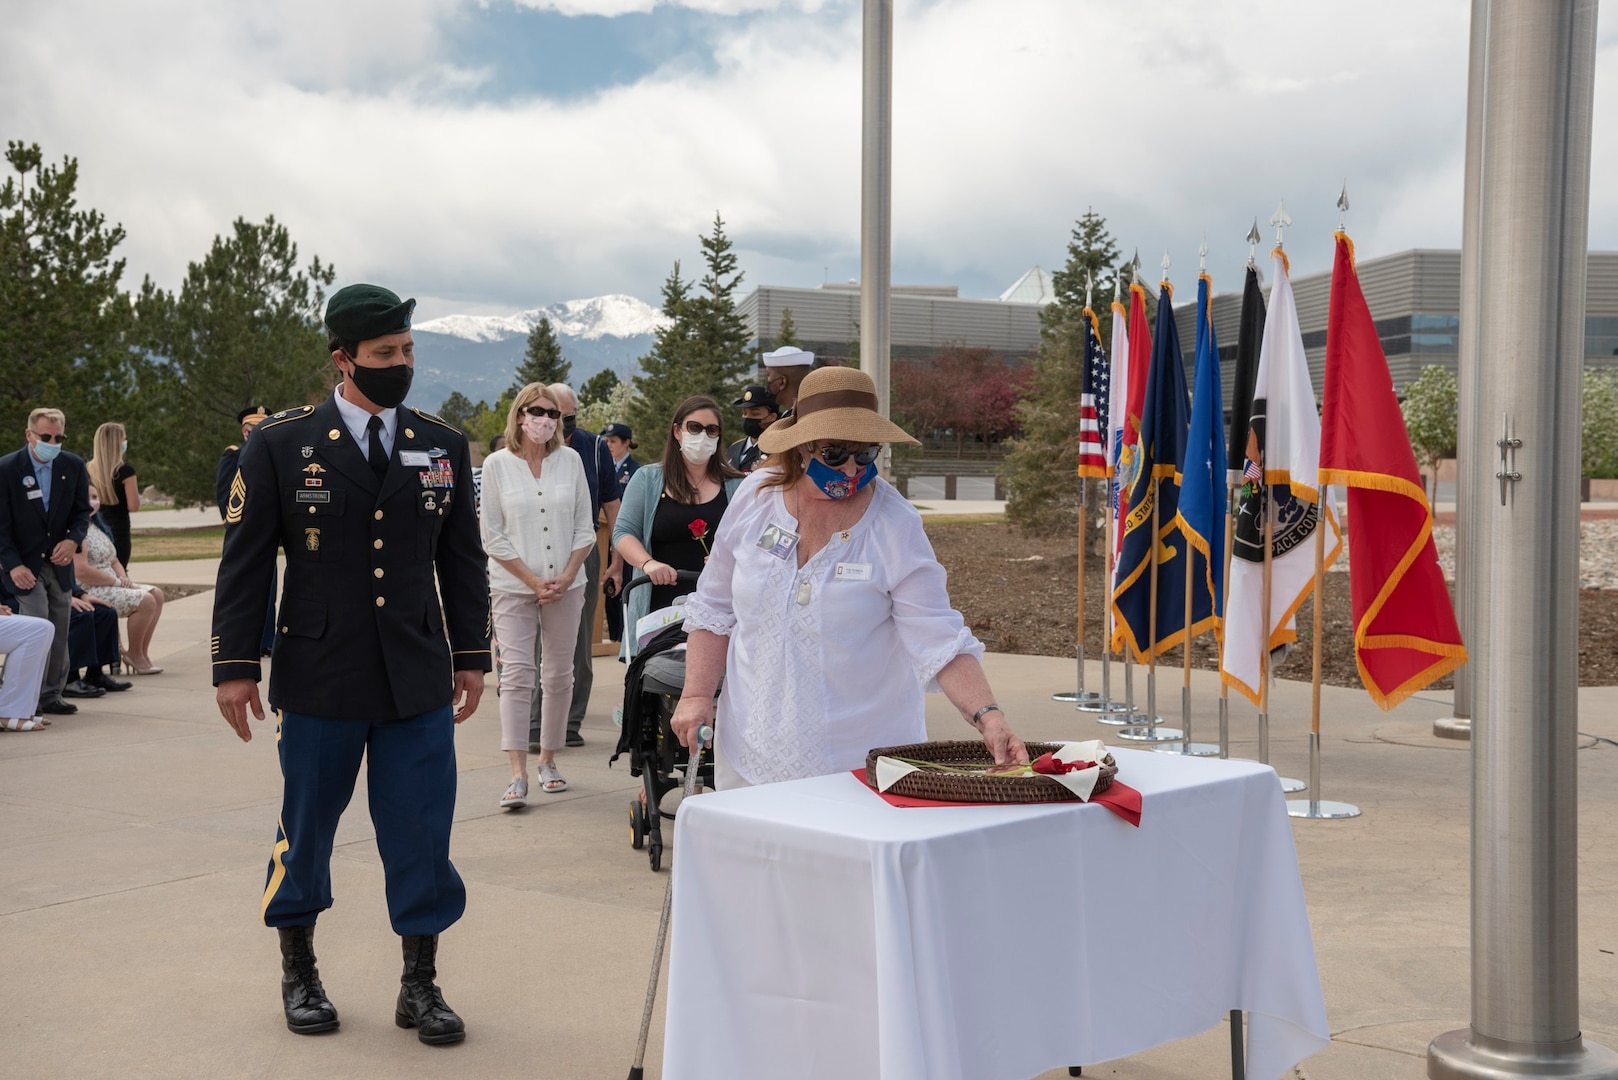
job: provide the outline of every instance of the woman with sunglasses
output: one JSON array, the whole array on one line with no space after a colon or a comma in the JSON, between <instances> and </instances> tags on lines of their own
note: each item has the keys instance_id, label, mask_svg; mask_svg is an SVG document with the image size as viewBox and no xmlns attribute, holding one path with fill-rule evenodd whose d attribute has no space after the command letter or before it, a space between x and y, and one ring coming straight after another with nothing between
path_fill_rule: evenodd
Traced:
<instances>
[{"instance_id":1,"label":"woman with sunglasses","mask_svg":"<svg viewBox=\"0 0 1618 1080\"><path fill-rule=\"evenodd\" d=\"M671 722L683 745L692 746L701 725L714 722L714 696L723 675L716 725L715 784L723 789L861 769L870 748L927 741L923 693L941 689L1001 763L1028 760L1025 746L1010 730L979 662L984 649L949 603L944 570L934 556L917 511L876 473L881 443L917 441L878 413L874 382L858 370L829 367L812 372L801 385L794 416L775 422L759 440L771 462L748 477L724 521L696 593L686 604L685 629L689 632L684 691Z\"/></svg>"},{"instance_id":2,"label":"woman with sunglasses","mask_svg":"<svg viewBox=\"0 0 1618 1080\"><path fill-rule=\"evenodd\" d=\"M614 547L628 565L653 583L628 593L621 656L626 659L638 651L634 640L637 621L647 613L670 605L690 588L677 585L677 571L703 571L719 525L742 478L720 451L723 433L719 403L711 397L697 395L682 401L668 430L661 462L648 464L636 471L625 490L613 535Z\"/></svg>"},{"instance_id":3,"label":"woman with sunglasses","mask_svg":"<svg viewBox=\"0 0 1618 1080\"><path fill-rule=\"evenodd\" d=\"M483 463L480 515L482 542L488 555L493 630L503 648L499 704L503 748L508 754L513 776L499 804L512 809L526 805L530 714L536 681L534 660L536 634L540 644L541 730L538 775L543 792L560 793L568 787L555 762L555 752L563 746L573 687L573 660L583 604L585 579L580 571L595 541L594 520L586 476L579 455L565 444L560 428L561 408L544 384L532 383L522 388L511 405L505 432L506 446L489 454Z\"/></svg>"}]
</instances>

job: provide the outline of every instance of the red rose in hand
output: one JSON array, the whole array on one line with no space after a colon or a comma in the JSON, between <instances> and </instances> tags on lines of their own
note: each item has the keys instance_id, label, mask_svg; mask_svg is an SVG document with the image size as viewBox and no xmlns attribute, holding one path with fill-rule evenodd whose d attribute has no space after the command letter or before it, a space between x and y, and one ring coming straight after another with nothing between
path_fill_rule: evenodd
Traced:
<instances>
[{"instance_id":1,"label":"red rose in hand","mask_svg":"<svg viewBox=\"0 0 1618 1080\"><path fill-rule=\"evenodd\" d=\"M696 519L689 523L689 528L694 539L697 539L702 545L704 551L706 554L709 550L706 540L708 532L708 524L702 519Z\"/></svg>"}]
</instances>

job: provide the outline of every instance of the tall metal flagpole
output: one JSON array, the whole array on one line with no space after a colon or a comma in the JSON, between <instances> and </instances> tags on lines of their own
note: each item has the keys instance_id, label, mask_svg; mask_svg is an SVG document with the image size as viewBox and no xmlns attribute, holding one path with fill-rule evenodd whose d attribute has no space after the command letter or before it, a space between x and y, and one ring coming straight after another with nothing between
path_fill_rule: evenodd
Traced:
<instances>
[{"instance_id":1,"label":"tall metal flagpole","mask_svg":"<svg viewBox=\"0 0 1618 1080\"><path fill-rule=\"evenodd\" d=\"M1269 764L1269 712L1270 688L1272 680L1270 642L1273 627L1271 621L1274 525L1276 508L1267 477L1261 481L1263 515L1262 608L1261 688L1258 722L1259 762ZM1276 251L1284 251L1284 229L1293 223L1281 200L1269 223L1276 227ZM1306 790L1308 785L1295 778L1277 774L1284 793L1291 793ZM1267 422L1265 455L1260 467L1267 467L1269 427Z\"/></svg>"},{"instance_id":2,"label":"tall metal flagpole","mask_svg":"<svg viewBox=\"0 0 1618 1080\"><path fill-rule=\"evenodd\" d=\"M1059 692L1052 695L1053 700L1074 703L1076 708L1097 707L1105 702L1104 695L1085 690L1085 613L1086 609L1085 580L1086 545L1088 526L1087 504L1088 478L1079 475L1077 539L1077 558L1076 647L1077 679L1076 692ZM1089 323L1085 315L1085 347L1081 350L1080 369L1081 393L1088 380L1089 364ZM1092 305L1093 281L1091 271L1086 267L1085 311L1090 311ZM1101 432L1104 454L1106 433Z\"/></svg>"},{"instance_id":3,"label":"tall metal flagpole","mask_svg":"<svg viewBox=\"0 0 1618 1080\"><path fill-rule=\"evenodd\" d=\"M1240 485L1241 469L1227 467L1226 557L1223 569L1224 581L1222 593L1225 597L1228 612L1231 562L1234 548L1237 495ZM1229 687L1221 674L1219 706L1219 757L1229 758ZM1262 238L1255 218L1246 239L1249 245L1248 269L1256 269L1256 247ZM1219 635L1220 669L1223 673L1228 623L1221 625ZM1236 462L1232 459L1227 466L1235 466Z\"/></svg>"},{"instance_id":4,"label":"tall metal flagpole","mask_svg":"<svg viewBox=\"0 0 1618 1080\"><path fill-rule=\"evenodd\" d=\"M1618 1054L1581 1036L1579 991L1577 724L1580 432L1575 423L1581 400L1597 15L1596 0L1473 0L1473 36L1482 35L1482 66L1469 85L1469 137L1481 141L1477 173L1468 172L1465 213L1477 216L1476 249L1462 251L1463 297L1472 294L1477 366L1463 369L1460 409L1470 413L1466 500L1480 527L1468 539L1469 560L1490 591L1488 610L1469 617L1476 638L1466 642L1472 663L1471 1027L1438 1036L1428 1049L1428 1075L1438 1080L1532 1076L1618 1078Z\"/></svg>"},{"instance_id":5,"label":"tall metal flagpole","mask_svg":"<svg viewBox=\"0 0 1618 1080\"><path fill-rule=\"evenodd\" d=\"M1150 480L1152 511L1149 539L1148 578L1149 611L1148 615L1146 724L1142 726L1124 728L1119 733L1120 739L1136 742L1156 743L1180 740L1184 735L1183 730L1158 726L1163 722L1156 709L1157 641L1157 605L1159 574L1160 522L1160 478L1154 475ZM1168 272L1172 260L1166 250L1161 261L1163 276L1161 292L1169 291ZM1159 303L1165 302L1160 293ZM1140 449L1144 457L1144 445Z\"/></svg>"},{"instance_id":6,"label":"tall metal flagpole","mask_svg":"<svg viewBox=\"0 0 1618 1080\"><path fill-rule=\"evenodd\" d=\"M1116 500L1121 497L1113 455L1117 449L1112 443L1110 430L1112 419L1109 411L1109 430L1106 450L1111 474L1107 481L1109 497L1105 526L1106 565L1105 603L1103 621L1102 703L1092 705L1079 704L1078 709L1096 713L1095 719L1099 723L1112 726L1123 726L1132 723L1136 712L1133 703L1132 683L1127 666L1129 653L1124 649L1126 668L1126 698L1123 703L1111 699L1111 666L1110 661L1115 623L1112 616L1111 594L1115 583L1116 537ZM1125 265L1115 273L1113 304L1117 305L1121 296ZM1118 357L1114 354L1109 360L1111 367L1110 385L1115 385Z\"/></svg>"},{"instance_id":7,"label":"tall metal flagpole","mask_svg":"<svg viewBox=\"0 0 1618 1080\"><path fill-rule=\"evenodd\" d=\"M891 166L892 60L893 0L863 0L863 34L860 341L860 364L876 384L879 411L885 418L890 412ZM884 447L884 466L888 465L888 449Z\"/></svg>"}]
</instances>

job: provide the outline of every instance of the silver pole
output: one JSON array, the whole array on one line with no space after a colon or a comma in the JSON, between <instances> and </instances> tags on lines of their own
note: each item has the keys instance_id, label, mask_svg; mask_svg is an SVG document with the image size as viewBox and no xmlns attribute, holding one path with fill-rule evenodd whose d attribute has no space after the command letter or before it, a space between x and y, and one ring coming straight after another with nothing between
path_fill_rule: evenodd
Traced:
<instances>
[{"instance_id":1,"label":"silver pole","mask_svg":"<svg viewBox=\"0 0 1618 1080\"><path fill-rule=\"evenodd\" d=\"M1471 1027L1442 1034L1428 1048L1428 1076L1441 1080L1527 1076L1618 1077L1618 1053L1582 1039L1579 1018L1577 878L1577 626L1579 433L1581 394L1597 0L1475 0L1473 35L1481 38L1482 61L1469 86L1469 141L1479 142L1477 174L1469 172L1465 211L1476 218L1476 247L1463 253L1463 295L1472 295L1476 365L1463 371L1462 400L1470 414L1465 498L1478 527L1467 540L1471 571L1490 584L1490 611L1470 613L1472 666Z\"/></svg>"},{"instance_id":2,"label":"silver pole","mask_svg":"<svg viewBox=\"0 0 1618 1080\"><path fill-rule=\"evenodd\" d=\"M860 366L875 380L880 414L890 416L891 154L893 0L864 0L863 15L862 171L861 194L861 287Z\"/></svg>"}]
</instances>

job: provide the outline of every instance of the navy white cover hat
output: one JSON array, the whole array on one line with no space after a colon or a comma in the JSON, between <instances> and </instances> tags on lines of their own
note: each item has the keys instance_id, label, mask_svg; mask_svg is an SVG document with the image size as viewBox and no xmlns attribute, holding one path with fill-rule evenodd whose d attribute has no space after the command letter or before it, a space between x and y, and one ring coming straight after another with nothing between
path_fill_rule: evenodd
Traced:
<instances>
[{"instance_id":1,"label":"navy white cover hat","mask_svg":"<svg viewBox=\"0 0 1618 1080\"><path fill-rule=\"evenodd\" d=\"M766 367L778 367L813 366L815 357L814 353L803 350L795 346L784 346L763 355L763 362Z\"/></svg>"}]
</instances>

